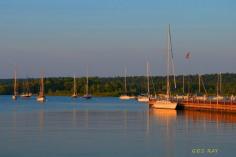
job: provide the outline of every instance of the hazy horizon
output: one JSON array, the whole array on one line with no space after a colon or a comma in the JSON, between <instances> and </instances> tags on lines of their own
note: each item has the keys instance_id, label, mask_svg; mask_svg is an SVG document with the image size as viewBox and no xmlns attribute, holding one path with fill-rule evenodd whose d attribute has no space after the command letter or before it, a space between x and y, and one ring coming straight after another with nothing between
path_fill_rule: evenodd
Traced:
<instances>
[{"instance_id":1,"label":"hazy horizon","mask_svg":"<svg viewBox=\"0 0 236 157\"><path fill-rule=\"evenodd\" d=\"M182 0L178 1L174 0L168 0L164 1L156 0L143 1L139 0L59 0L55 2L43 0L10 0L6 1L0 1L0 72L0 78L12 78L14 69L16 69L19 77L39 77L43 68L46 77L69 76L86 76L86 67L88 67L90 76L99 76L103 77L116 76L122 76L125 66L128 70L128 75L146 75L146 61L148 60L151 65L151 71L153 75L165 75L166 71L165 55L167 44L167 25L171 25L174 59L176 74L216 73L223 72L236 73L236 68L234 68L236 57L236 29L236 1L232 0ZM185 59L185 54L190 51L191 55L189 60Z\"/></svg>"}]
</instances>

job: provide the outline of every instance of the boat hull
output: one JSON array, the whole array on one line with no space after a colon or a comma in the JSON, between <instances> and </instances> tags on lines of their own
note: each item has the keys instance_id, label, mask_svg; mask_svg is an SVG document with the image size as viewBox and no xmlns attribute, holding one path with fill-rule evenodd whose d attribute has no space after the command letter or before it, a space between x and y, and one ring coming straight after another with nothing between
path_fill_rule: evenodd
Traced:
<instances>
[{"instance_id":1,"label":"boat hull","mask_svg":"<svg viewBox=\"0 0 236 157\"><path fill-rule=\"evenodd\" d=\"M81 98L90 99L93 97L90 95L85 95Z\"/></svg>"},{"instance_id":2,"label":"boat hull","mask_svg":"<svg viewBox=\"0 0 236 157\"><path fill-rule=\"evenodd\" d=\"M32 95L32 93L27 93L29 94L22 94L21 97L24 98L30 98Z\"/></svg>"},{"instance_id":3,"label":"boat hull","mask_svg":"<svg viewBox=\"0 0 236 157\"><path fill-rule=\"evenodd\" d=\"M173 102L166 100L158 100L154 102L152 106L152 108L163 109L171 109L175 110L177 107L177 102Z\"/></svg>"},{"instance_id":4,"label":"boat hull","mask_svg":"<svg viewBox=\"0 0 236 157\"><path fill-rule=\"evenodd\" d=\"M219 101L224 100L224 97L220 96L218 97L214 97L211 99L217 101L218 100Z\"/></svg>"},{"instance_id":5,"label":"boat hull","mask_svg":"<svg viewBox=\"0 0 236 157\"><path fill-rule=\"evenodd\" d=\"M36 101L37 100L39 102L45 102L46 98L44 97L37 97Z\"/></svg>"},{"instance_id":6,"label":"boat hull","mask_svg":"<svg viewBox=\"0 0 236 157\"><path fill-rule=\"evenodd\" d=\"M124 95L123 95L119 97L121 100L127 100L131 99L130 96Z\"/></svg>"},{"instance_id":7,"label":"boat hull","mask_svg":"<svg viewBox=\"0 0 236 157\"><path fill-rule=\"evenodd\" d=\"M12 98L13 100L17 100L17 96L13 95Z\"/></svg>"},{"instance_id":8,"label":"boat hull","mask_svg":"<svg viewBox=\"0 0 236 157\"><path fill-rule=\"evenodd\" d=\"M72 95L71 98L78 98L78 95Z\"/></svg>"},{"instance_id":9,"label":"boat hull","mask_svg":"<svg viewBox=\"0 0 236 157\"><path fill-rule=\"evenodd\" d=\"M138 97L137 100L139 102L145 102L143 103L149 102L149 97Z\"/></svg>"}]
</instances>

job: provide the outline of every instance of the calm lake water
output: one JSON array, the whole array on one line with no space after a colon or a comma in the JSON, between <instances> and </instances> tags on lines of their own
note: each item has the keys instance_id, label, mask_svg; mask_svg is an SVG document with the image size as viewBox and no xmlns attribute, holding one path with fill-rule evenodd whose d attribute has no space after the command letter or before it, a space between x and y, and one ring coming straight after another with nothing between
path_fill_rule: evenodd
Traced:
<instances>
[{"instance_id":1,"label":"calm lake water","mask_svg":"<svg viewBox=\"0 0 236 157\"><path fill-rule=\"evenodd\" d=\"M117 98L94 98L90 100L78 99L72 99L68 97L47 97L47 102L41 104L36 102L34 97L27 100L18 99L17 101L12 101L10 96L0 96L0 157L164 157L217 156L236 157L236 114L228 114L192 111L150 110L145 104L139 103L134 100L122 101Z\"/></svg>"}]
</instances>

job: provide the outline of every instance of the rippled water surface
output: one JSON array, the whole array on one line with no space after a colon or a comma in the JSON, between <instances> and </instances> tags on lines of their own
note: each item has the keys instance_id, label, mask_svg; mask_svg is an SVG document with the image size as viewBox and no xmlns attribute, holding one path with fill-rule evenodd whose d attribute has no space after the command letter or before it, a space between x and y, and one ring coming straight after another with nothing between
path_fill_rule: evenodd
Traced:
<instances>
[{"instance_id":1,"label":"rippled water surface","mask_svg":"<svg viewBox=\"0 0 236 157\"><path fill-rule=\"evenodd\" d=\"M122 101L117 98L94 98L90 100L78 99L72 99L68 97L47 97L47 102L41 104L36 102L34 97L27 100L18 99L17 101L12 101L10 96L0 96L0 157L98 157L171 157L175 156L179 157L200 156L219 156L236 157L236 114L229 114L193 111L149 110L145 104L139 103L134 100Z\"/></svg>"}]
</instances>

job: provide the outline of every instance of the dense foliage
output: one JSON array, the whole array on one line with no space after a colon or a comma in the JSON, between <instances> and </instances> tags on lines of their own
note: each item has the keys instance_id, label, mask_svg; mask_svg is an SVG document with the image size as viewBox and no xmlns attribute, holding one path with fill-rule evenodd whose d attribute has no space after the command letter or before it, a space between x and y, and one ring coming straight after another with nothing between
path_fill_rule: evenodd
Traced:
<instances>
[{"instance_id":1,"label":"dense foliage","mask_svg":"<svg viewBox=\"0 0 236 157\"><path fill-rule=\"evenodd\" d=\"M90 77L89 80L89 93L98 96L118 96L124 93L124 77ZM45 78L45 91L46 95L71 95L73 90L73 78L67 77L57 77L53 78ZM146 93L147 87L147 82L145 76L131 76L127 78L127 84L128 94L133 95L138 95L142 93ZM236 95L236 74L224 73L226 74L222 74L222 88L221 95L229 95L233 94ZM165 93L166 87L166 77L159 76L155 76L150 78L150 91L153 93ZM217 74L207 74L202 76L202 78L206 91L210 95L216 95ZM30 90L33 94L37 94L39 90L39 79L32 78L30 79L18 79L18 93L22 93L24 89L24 82L28 81ZM185 93L198 93L198 75L189 75L185 77ZM0 79L0 95L8 95L13 93L13 79ZM171 77L171 89L172 93L178 94L182 94L183 88L183 76L177 76L176 78L177 86L176 90L173 85L173 77ZM82 96L85 92L85 88L86 78L77 78L77 85L78 93ZM201 82L201 92L204 93L203 85Z\"/></svg>"}]
</instances>

